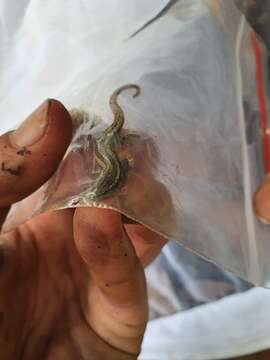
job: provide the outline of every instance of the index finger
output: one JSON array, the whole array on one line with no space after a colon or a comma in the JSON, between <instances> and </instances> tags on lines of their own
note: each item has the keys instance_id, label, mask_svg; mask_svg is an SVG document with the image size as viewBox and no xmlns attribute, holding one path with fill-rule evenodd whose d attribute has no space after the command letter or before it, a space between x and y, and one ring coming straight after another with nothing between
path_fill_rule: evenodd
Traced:
<instances>
[{"instance_id":1,"label":"index finger","mask_svg":"<svg viewBox=\"0 0 270 360\"><path fill-rule=\"evenodd\" d=\"M42 105L27 118L17 130L5 134L0 137L0 224L4 221L5 215L10 205L26 197L32 193L48 180L55 171L65 152L70 142L72 134L72 121L68 112L60 102L51 99L45 101Z\"/></svg>"}]
</instances>

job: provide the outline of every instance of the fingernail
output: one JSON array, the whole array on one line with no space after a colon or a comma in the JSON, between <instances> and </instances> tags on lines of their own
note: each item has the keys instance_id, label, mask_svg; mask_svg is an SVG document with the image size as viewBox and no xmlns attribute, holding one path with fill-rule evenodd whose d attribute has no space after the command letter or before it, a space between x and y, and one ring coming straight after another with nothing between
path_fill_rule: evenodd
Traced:
<instances>
[{"instance_id":1,"label":"fingernail","mask_svg":"<svg viewBox=\"0 0 270 360\"><path fill-rule=\"evenodd\" d=\"M26 147L31 146L42 138L45 133L47 127L48 121L48 114L49 100L46 100L22 123L18 129L11 133L10 137L12 142L16 145L20 147Z\"/></svg>"}]
</instances>

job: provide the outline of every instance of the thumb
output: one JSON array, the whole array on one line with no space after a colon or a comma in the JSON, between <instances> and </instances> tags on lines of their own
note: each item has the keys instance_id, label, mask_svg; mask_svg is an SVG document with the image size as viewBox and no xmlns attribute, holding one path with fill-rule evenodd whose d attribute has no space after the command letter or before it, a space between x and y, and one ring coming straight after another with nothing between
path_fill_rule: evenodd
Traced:
<instances>
[{"instance_id":1,"label":"thumb","mask_svg":"<svg viewBox=\"0 0 270 360\"><path fill-rule=\"evenodd\" d=\"M91 208L81 208L76 210L74 220L75 243L80 254L88 266L91 277L88 299L89 305L86 316L90 324L97 334L107 342L117 348L134 354L139 352L147 320L147 299L144 272L131 242L124 231L120 214L112 210Z\"/></svg>"},{"instance_id":2,"label":"thumb","mask_svg":"<svg viewBox=\"0 0 270 360\"><path fill-rule=\"evenodd\" d=\"M4 134L0 138L0 221L4 219L6 210L11 204L20 200L28 196L46 182L55 171L65 152L70 142L72 134L72 121L68 112L62 104L55 100L47 100L35 111L27 118L17 130Z\"/></svg>"}]
</instances>

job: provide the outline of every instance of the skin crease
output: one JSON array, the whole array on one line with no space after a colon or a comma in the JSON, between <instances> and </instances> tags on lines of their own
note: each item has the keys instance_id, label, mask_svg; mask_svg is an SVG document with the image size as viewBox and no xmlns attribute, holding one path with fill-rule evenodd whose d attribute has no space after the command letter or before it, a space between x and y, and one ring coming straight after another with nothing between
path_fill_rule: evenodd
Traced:
<instances>
[{"instance_id":1,"label":"skin crease","mask_svg":"<svg viewBox=\"0 0 270 360\"><path fill-rule=\"evenodd\" d=\"M0 235L0 359L7 360L21 359L25 360L92 359L111 360L136 359L139 352L147 320L147 298L143 268L152 262L159 253L166 241L162 237L110 210L87 208L73 210L69 209L43 214L9 232ZM45 136L29 148L32 154L18 155L18 148L12 143L10 133L0 137L0 160L6 162L16 168L20 166L23 170L22 176L16 176L4 171L0 172L0 223L4 221L10 205L14 202L24 198L41 186L52 174L56 169L63 156L71 138L72 127L69 115L61 104L54 100L50 100L48 106L49 123ZM268 177L254 198L255 208L261 217L270 220L270 211L267 205L269 182ZM137 191L147 192L150 180L141 178ZM269 351L239 359L269 359ZM152 182L151 188L161 189L159 184Z\"/></svg>"},{"instance_id":2,"label":"skin crease","mask_svg":"<svg viewBox=\"0 0 270 360\"><path fill-rule=\"evenodd\" d=\"M29 359L44 359L52 360L63 359L136 359L140 349L148 316L147 297L143 266L152 262L166 242L163 238L140 225L129 221L124 217L114 211L91 208L82 208L74 210L70 209L45 213L37 217L9 232L2 232L0 238L0 360ZM25 151L14 144L11 133L0 136L0 160L13 169L22 169L22 173L18 176L2 170L0 174L0 221L3 222L11 204L26 197L37 189L53 174L62 158L71 140L72 128L71 118L61 103L54 100L48 100L48 124L45 135Z\"/></svg>"}]
</instances>

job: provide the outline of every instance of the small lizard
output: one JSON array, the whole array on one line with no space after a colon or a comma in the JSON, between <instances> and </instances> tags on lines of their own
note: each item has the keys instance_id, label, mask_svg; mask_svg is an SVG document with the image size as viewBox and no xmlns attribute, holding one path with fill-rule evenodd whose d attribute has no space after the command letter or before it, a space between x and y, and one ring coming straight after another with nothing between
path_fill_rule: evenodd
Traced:
<instances>
[{"instance_id":1,"label":"small lizard","mask_svg":"<svg viewBox=\"0 0 270 360\"><path fill-rule=\"evenodd\" d=\"M120 132L123 127L125 119L124 113L117 101L118 97L121 92L132 88L136 90L134 97L138 96L140 93L140 86L133 84L128 84L117 89L112 95L109 102L114 118L113 123L104 130L100 137L96 139L95 159L101 170L101 171L93 185L85 194L86 199L93 201L100 200L111 195L116 190L122 186L125 180L128 169L128 160L124 160L120 161L116 149L117 145L120 141Z\"/></svg>"}]
</instances>

